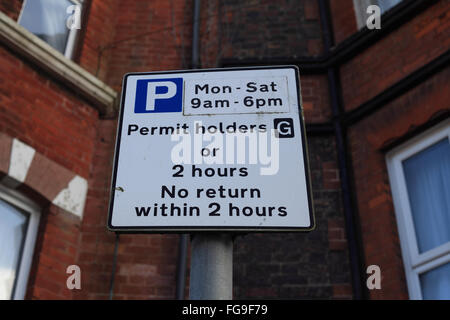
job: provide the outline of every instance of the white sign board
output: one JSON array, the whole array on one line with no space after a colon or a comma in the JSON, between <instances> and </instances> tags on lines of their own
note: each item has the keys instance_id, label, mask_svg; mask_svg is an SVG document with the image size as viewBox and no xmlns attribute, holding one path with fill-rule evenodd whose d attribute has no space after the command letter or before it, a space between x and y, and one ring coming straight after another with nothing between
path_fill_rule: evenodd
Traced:
<instances>
[{"instance_id":1,"label":"white sign board","mask_svg":"<svg viewBox=\"0 0 450 320\"><path fill-rule=\"evenodd\" d=\"M126 74L124 78L109 211L108 228L113 231L138 232L258 231L308 231L314 228L314 222L307 157L305 133L301 104L298 69L294 66L278 67L218 69Z\"/></svg>"}]
</instances>

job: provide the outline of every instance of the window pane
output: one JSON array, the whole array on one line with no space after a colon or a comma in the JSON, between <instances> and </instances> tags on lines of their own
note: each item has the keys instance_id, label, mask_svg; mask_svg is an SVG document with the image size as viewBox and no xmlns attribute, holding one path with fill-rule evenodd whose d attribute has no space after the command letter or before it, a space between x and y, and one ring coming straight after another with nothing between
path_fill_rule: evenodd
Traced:
<instances>
[{"instance_id":1,"label":"window pane","mask_svg":"<svg viewBox=\"0 0 450 320\"><path fill-rule=\"evenodd\" d=\"M25 3L20 21L21 25L59 51L64 53L67 41L69 30L66 25L66 21L69 15L66 13L66 9L74 3L68 0L27 0Z\"/></svg>"},{"instance_id":2,"label":"window pane","mask_svg":"<svg viewBox=\"0 0 450 320\"><path fill-rule=\"evenodd\" d=\"M419 252L424 252L450 241L450 147L449 140L445 139L428 148L404 161L403 165L415 230Z\"/></svg>"},{"instance_id":3,"label":"window pane","mask_svg":"<svg viewBox=\"0 0 450 320\"><path fill-rule=\"evenodd\" d=\"M423 299L440 300L450 300L450 264L446 264L420 275L420 280L422 289L422 293Z\"/></svg>"},{"instance_id":4,"label":"window pane","mask_svg":"<svg viewBox=\"0 0 450 320\"><path fill-rule=\"evenodd\" d=\"M20 255L23 241L25 236L27 221L27 216L2 200L0 200L0 241L1 245L0 256L0 299L10 299L13 290L18 264L20 260Z\"/></svg>"},{"instance_id":5,"label":"window pane","mask_svg":"<svg viewBox=\"0 0 450 320\"><path fill-rule=\"evenodd\" d=\"M380 8L382 13L386 12L388 10L396 5L402 1L403 0L378 0L378 5Z\"/></svg>"}]
</instances>

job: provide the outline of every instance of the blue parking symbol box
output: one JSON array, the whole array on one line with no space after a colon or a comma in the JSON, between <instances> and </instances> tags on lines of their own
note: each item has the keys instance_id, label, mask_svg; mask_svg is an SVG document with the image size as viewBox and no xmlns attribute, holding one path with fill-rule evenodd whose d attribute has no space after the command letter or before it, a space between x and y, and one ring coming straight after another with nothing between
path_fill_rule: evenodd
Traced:
<instances>
[{"instance_id":1,"label":"blue parking symbol box","mask_svg":"<svg viewBox=\"0 0 450 320\"><path fill-rule=\"evenodd\" d=\"M167 78L163 79L146 79L138 80L136 86L135 113L157 113L178 112L182 112L183 96L183 78Z\"/></svg>"}]
</instances>

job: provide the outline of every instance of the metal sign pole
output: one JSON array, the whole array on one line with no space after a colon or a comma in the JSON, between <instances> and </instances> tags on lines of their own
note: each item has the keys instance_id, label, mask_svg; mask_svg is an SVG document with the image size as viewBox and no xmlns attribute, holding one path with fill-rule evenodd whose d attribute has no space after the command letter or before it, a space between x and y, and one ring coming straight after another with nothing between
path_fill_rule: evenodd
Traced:
<instances>
[{"instance_id":1,"label":"metal sign pole","mask_svg":"<svg viewBox=\"0 0 450 320\"><path fill-rule=\"evenodd\" d=\"M195 234L191 240L191 259L190 282L190 300L231 300L232 296L233 240L232 235L228 234L208 234Z\"/></svg>"}]
</instances>

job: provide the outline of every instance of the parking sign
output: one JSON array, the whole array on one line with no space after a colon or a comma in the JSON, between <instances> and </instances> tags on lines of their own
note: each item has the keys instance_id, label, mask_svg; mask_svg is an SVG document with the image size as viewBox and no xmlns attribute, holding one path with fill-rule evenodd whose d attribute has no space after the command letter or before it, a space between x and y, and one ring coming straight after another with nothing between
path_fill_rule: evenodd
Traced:
<instances>
[{"instance_id":1,"label":"parking sign","mask_svg":"<svg viewBox=\"0 0 450 320\"><path fill-rule=\"evenodd\" d=\"M306 141L297 68L293 66L217 69L143 73L130 73L124 77L113 173L108 223L108 228L113 231L132 232L177 232L232 231L246 232L257 231L308 231L314 229L314 219L310 184Z\"/></svg>"}]
</instances>

